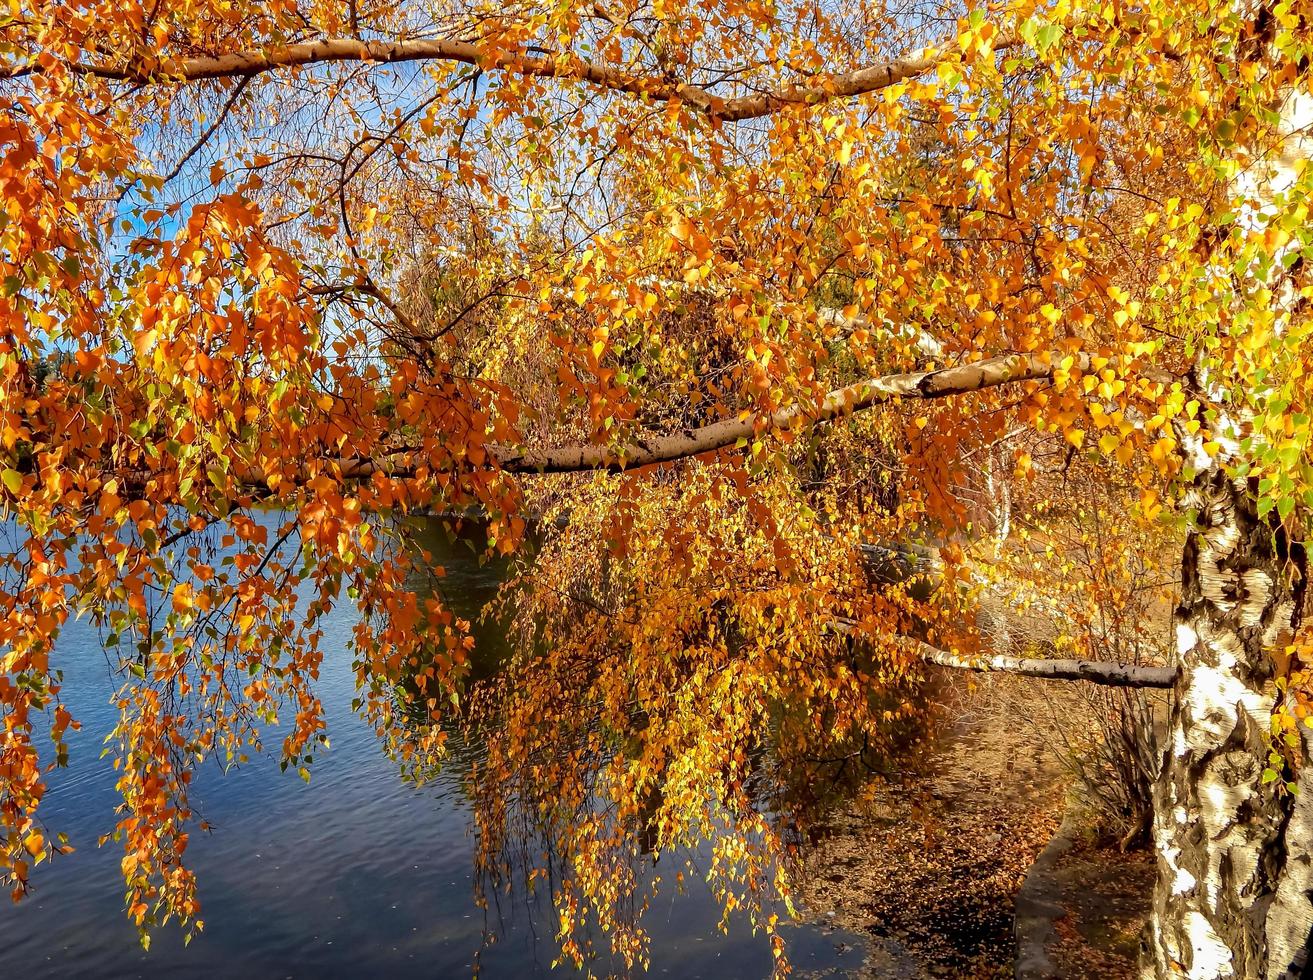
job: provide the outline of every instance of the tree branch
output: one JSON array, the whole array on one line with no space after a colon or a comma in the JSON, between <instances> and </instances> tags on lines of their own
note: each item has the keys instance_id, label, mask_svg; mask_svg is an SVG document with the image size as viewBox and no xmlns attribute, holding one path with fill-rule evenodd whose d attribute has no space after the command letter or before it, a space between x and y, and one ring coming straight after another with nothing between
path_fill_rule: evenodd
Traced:
<instances>
[{"instance_id":1,"label":"tree branch","mask_svg":"<svg viewBox=\"0 0 1313 980\"><path fill-rule=\"evenodd\" d=\"M996 655L970 658L958 656L918 641L916 645L922 658L926 661L944 667L985 672L1002 672L1055 680L1081 680L1105 686L1140 688L1170 688L1174 685L1177 672L1174 668L1128 665L1106 662L1071 659L1053 660Z\"/></svg>"},{"instance_id":2,"label":"tree branch","mask_svg":"<svg viewBox=\"0 0 1313 980\"><path fill-rule=\"evenodd\" d=\"M903 373L874 377L828 393L817 407L799 404L770 413L753 413L674 433L635 438L621 450L594 444L578 444L536 451L489 447L501 470L514 473L537 474L606 470L618 472L690 457L733 446L741 440L750 440L762 432L824 422L881 404L902 400L928 400L958 395L1010 383L1051 379L1056 366L1068 356L1072 357L1070 369L1086 373L1090 367L1089 354L1065 355L1058 352L1007 355L927 372ZM349 458L341 461L343 478L366 479L378 472L401 478L413 472L409 452L381 458Z\"/></svg>"},{"instance_id":3,"label":"tree branch","mask_svg":"<svg viewBox=\"0 0 1313 980\"><path fill-rule=\"evenodd\" d=\"M167 175L162 178L164 183L168 183L178 176L190 160L199 152L227 118L250 83L250 77L245 77L240 80L231 92L215 118L190 148L179 160Z\"/></svg>"},{"instance_id":4,"label":"tree branch","mask_svg":"<svg viewBox=\"0 0 1313 980\"><path fill-rule=\"evenodd\" d=\"M1049 379L1065 355L1053 352L1003 356L933 371L899 374L871 378L826 394L819 406L794 405L769 414L757 413L741 418L730 418L682 432L636 439L621 450L595 445L578 445L498 456L501 468L511 472L538 473L604 470L620 471L685 458L735 445L741 439L752 439L762 431L786 429L798 424L809 425L832 420L876 405L904 399L937 399L1010 383ZM1072 370L1089 371L1089 355L1073 355Z\"/></svg>"},{"instance_id":5,"label":"tree branch","mask_svg":"<svg viewBox=\"0 0 1313 980\"><path fill-rule=\"evenodd\" d=\"M911 636L901 636L925 662L948 668L985 672L999 672L1053 680L1084 681L1104 686L1139 688L1171 688L1175 684L1177 673L1176 668L1133 665L1077 659L1022 658L1004 655L961 656L935 647ZM852 620L841 618L831 621L830 628L843 635L853 636L856 624Z\"/></svg>"},{"instance_id":6,"label":"tree branch","mask_svg":"<svg viewBox=\"0 0 1313 980\"><path fill-rule=\"evenodd\" d=\"M68 69L78 74L145 84L229 77L250 77L280 69L335 62L397 63L411 61L442 61L469 64L487 71L499 70L522 76L584 81L598 87L660 101L679 101L720 120L736 121L769 115L788 105L806 105L875 92L927 71L959 51L956 44L923 49L878 65L820 77L808 83L789 85L779 90L735 98L723 98L702 87L655 77L637 75L562 53L538 54L506 50L469 41L446 39L386 41L335 38L158 63L137 62L129 65L70 63ZM0 78L20 77L46 70L32 62L0 69ZM993 44L996 51L1018 44L1016 38L1001 37Z\"/></svg>"}]
</instances>

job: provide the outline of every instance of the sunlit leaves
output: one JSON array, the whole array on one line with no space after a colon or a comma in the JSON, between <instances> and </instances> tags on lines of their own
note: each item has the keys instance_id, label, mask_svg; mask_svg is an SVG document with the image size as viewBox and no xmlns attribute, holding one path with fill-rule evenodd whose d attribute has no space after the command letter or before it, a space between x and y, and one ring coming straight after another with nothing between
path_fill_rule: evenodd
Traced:
<instances>
[{"instance_id":1,"label":"sunlit leaves","mask_svg":"<svg viewBox=\"0 0 1313 980\"><path fill-rule=\"evenodd\" d=\"M815 746L846 748L910 713L902 703L874 705L912 672L890 637L914 628L951 647L981 583L972 565L1010 525L990 508L1009 494L1051 526L1069 476L1087 466L1161 520L1180 475L1223 456L1255 486L1260 507L1300 533L1313 509L1308 309L1309 173L1281 111L1309 53L1307 18L1285 3L1259 22L1232 4L1033 3L919 8L713 0L681 6L627 2L499 9L455 5L417 15L410 5L184 2L20 6L0 45L0 505L13 541L0 558L0 868L17 897L54 846L37 821L47 764L67 761L55 639L70 614L99 625L122 679L112 748L119 766L127 910L143 929L173 916L197 923L199 888L186 869L190 774L204 758L243 762L282 724L281 763L305 775L327 737L315 691L323 616L354 603L358 706L408 771L419 774L445 751L446 723L461 710L508 723L477 786L491 861L515 799L559 832L575 873L557 892L563 953L584 955L573 927L588 920L612 925L616 953L640 963L643 933L614 913L635 890L626 835L645 822L661 847L714 836L712 876L727 911L744 905L774 932L758 902L787 889L779 831L746 790L768 729L783 769ZM404 523L408 513L485 514L492 551L519 552L535 509L560 517L507 606L524 641L507 691L473 684L468 627L416 578L435 574ZM972 362L1015 350L1047 359L1049 378L808 427L827 393L872 375ZM740 444L697 460L609 477L512 478L497 462L536 445L629 448L656 434L750 416L761 421ZM931 599L869 584L852 556L860 542L937 543L944 584ZM354 57L288 66L325 37L411 43L423 37L477 38L478 47L392 65ZM828 633L836 618L880 648L863 661ZM781 408L795 421L776 433L763 421Z\"/></svg>"}]
</instances>

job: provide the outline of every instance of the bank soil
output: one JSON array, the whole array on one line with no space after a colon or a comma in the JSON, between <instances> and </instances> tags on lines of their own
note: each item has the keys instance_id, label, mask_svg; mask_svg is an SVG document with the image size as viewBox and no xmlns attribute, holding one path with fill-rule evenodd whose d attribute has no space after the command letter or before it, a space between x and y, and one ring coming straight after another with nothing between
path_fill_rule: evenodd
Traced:
<instances>
[{"instance_id":1,"label":"bank soil","mask_svg":"<svg viewBox=\"0 0 1313 980\"><path fill-rule=\"evenodd\" d=\"M1067 980L1098 980L1135 977L1143 926L1149 913L1157 865L1148 850L1120 853L1116 849L1095 847L1089 840L1078 839L1074 848L1059 859L1054 869L1060 903L1066 913L1054 922L1056 937L1047 949L1056 975Z\"/></svg>"},{"instance_id":2,"label":"bank soil","mask_svg":"<svg viewBox=\"0 0 1313 980\"><path fill-rule=\"evenodd\" d=\"M955 674L944 679L945 714L932 743L920 747L906 769L872 789L865 798L836 812L817 833L805 859L802 892L810 916L872 937L872 950L860 975L871 977L1012 977L1016 956L1013 923L1015 898L1032 863L1057 830L1065 808L1068 777L1056 753L1053 726L1077 724L1088 704L1042 682L997 674L966 680ZM1148 854L1127 855L1082 844L1063 857L1067 884L1075 899L1058 898L1068 913L1054 924L1058 939L1050 954L1061 977L1132 976L1137 938L1154 872Z\"/></svg>"}]
</instances>

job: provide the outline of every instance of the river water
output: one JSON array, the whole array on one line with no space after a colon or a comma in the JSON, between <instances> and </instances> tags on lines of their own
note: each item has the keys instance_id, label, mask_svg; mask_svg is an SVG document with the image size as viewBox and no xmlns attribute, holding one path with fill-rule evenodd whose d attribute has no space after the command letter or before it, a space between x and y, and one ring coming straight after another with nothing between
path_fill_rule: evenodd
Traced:
<instances>
[{"instance_id":1,"label":"river water","mask_svg":"<svg viewBox=\"0 0 1313 980\"><path fill-rule=\"evenodd\" d=\"M121 848L112 841L98 849L96 839L113 828L116 796L110 759L100 759L101 742L116 718L108 699L117 685L96 632L82 622L70 623L58 642L56 662L65 670L64 700L84 728L70 735L70 766L54 773L41 810L50 830L66 832L77 851L36 868L34 893L20 904L0 906L0 977L46 978L109 977L389 977L463 977L475 971L490 978L572 974L573 969L550 967L555 956L550 909L518 899L487 915L475 906L469 809L454 774L417 787L402 781L367 726L350 709L355 684L347 645L355 610L342 608L327 621L320 689L333 748L317 756L308 786L292 771L281 773L272 755L225 774L209 763L195 780L193 804L216 828L211 834L194 833L187 859L198 875L205 928L187 947L172 925L158 930L147 953L122 910ZM727 979L768 977L772 965L768 943L735 918L726 937L714 929L720 909L696 880L682 896L667 889L643 921L652 936L652 975ZM812 923L787 928L791 958L801 975L844 975L861 963L866 953L863 939ZM495 590L501 570L474 562L470 550L436 535L427 545L444 548L445 596L468 616ZM500 638L485 629L480 644L495 651ZM592 969L604 975L615 965L598 963ZM499 939L489 946L483 940L489 928Z\"/></svg>"}]
</instances>

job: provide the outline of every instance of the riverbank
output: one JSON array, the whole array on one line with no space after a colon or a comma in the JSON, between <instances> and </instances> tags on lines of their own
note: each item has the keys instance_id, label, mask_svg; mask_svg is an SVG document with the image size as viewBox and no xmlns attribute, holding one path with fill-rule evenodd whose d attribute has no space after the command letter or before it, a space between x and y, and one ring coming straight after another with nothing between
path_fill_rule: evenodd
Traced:
<instances>
[{"instance_id":1,"label":"riverbank","mask_svg":"<svg viewBox=\"0 0 1313 980\"><path fill-rule=\"evenodd\" d=\"M1018 900L1018 938L1017 980L1130 980L1139 976L1140 946L1152 904L1152 892L1156 877L1156 861L1148 849L1121 852L1113 844L1099 842L1071 814L1029 873Z\"/></svg>"},{"instance_id":2,"label":"riverbank","mask_svg":"<svg viewBox=\"0 0 1313 980\"><path fill-rule=\"evenodd\" d=\"M1016 896L1032 863L1057 830L1064 812L1069 778L1058 757L1051 726L1079 720L1082 704L1061 686L998 674L967 679L957 675L944 677L944 715L936 737L913 762L917 775L882 784L828 820L806 858L803 877L805 906L840 928L870 935L876 940L860 977L1012 977L1016 955L1013 922ZM1081 851L1082 868L1073 873L1099 877L1107 862L1102 851ZM1079 960L1085 940L1075 926L1063 940L1066 958ZM1102 876L1111 886L1116 874Z\"/></svg>"}]
</instances>

